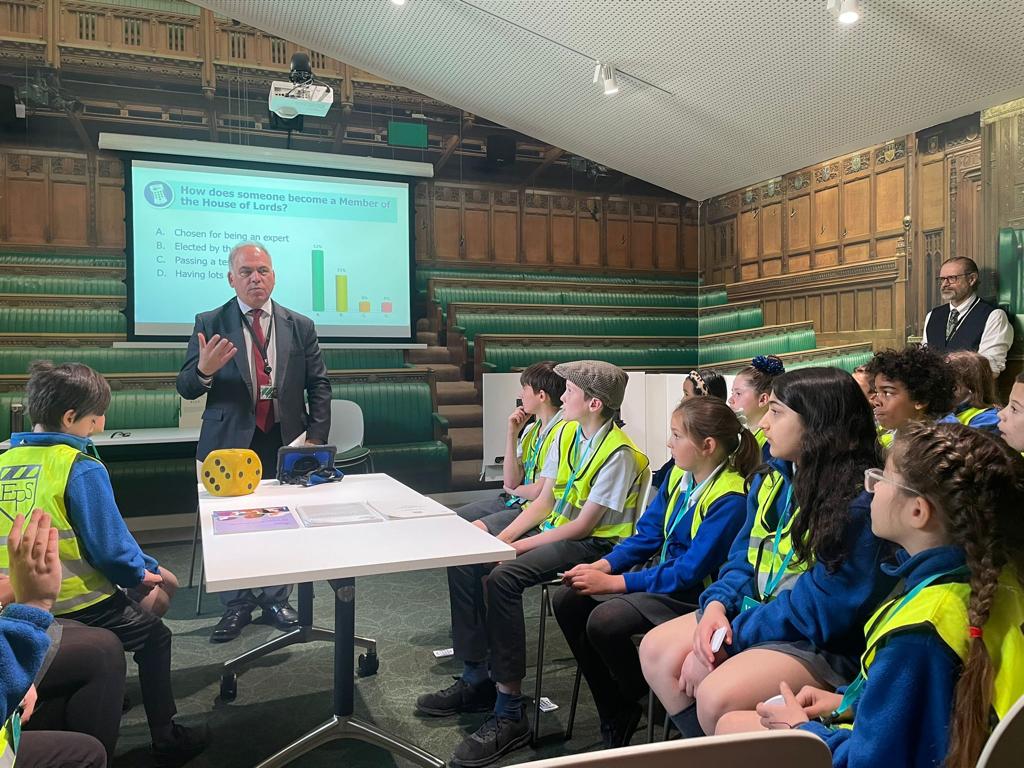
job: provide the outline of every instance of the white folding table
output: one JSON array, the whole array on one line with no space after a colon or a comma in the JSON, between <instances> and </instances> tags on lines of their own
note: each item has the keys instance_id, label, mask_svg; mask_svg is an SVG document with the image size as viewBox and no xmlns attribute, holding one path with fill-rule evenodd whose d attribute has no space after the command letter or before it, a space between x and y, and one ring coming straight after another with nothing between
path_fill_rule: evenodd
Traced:
<instances>
[{"instance_id":1,"label":"white folding table","mask_svg":"<svg viewBox=\"0 0 1024 768\"><path fill-rule=\"evenodd\" d=\"M307 488L262 481L255 494L239 497L213 497L200 487L199 506L207 589L211 592L255 588L270 584L298 583L300 627L225 663L221 685L233 684L236 671L259 657L286 646L316 640L334 639L334 712L328 720L259 764L258 768L277 768L326 743L341 739L363 740L428 768L443 768L444 761L405 741L353 716L354 682L355 577L507 560L515 557L514 549L458 517L450 510L384 474L348 475L340 482ZM287 506L293 511L304 505L340 504L348 502L368 502L387 517L384 521L319 527L304 527L288 530L214 534L212 513L219 510ZM335 595L335 624L333 632L312 626L312 581L329 581Z\"/></svg>"}]
</instances>

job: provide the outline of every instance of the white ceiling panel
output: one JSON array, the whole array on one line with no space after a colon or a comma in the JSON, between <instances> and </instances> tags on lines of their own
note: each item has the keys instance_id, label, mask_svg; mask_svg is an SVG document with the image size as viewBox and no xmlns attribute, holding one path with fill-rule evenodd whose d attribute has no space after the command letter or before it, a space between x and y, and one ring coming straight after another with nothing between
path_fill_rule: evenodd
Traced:
<instances>
[{"instance_id":1,"label":"white ceiling panel","mask_svg":"<svg viewBox=\"0 0 1024 768\"><path fill-rule=\"evenodd\" d=\"M1024 4L1019 0L861 0L862 20L850 28L840 26L821 0L409 0L401 7L388 0L202 0L201 4L270 33L290 39L419 92L642 179L700 200L1024 95ZM591 82L595 58L618 67L620 92L608 98Z\"/></svg>"}]
</instances>

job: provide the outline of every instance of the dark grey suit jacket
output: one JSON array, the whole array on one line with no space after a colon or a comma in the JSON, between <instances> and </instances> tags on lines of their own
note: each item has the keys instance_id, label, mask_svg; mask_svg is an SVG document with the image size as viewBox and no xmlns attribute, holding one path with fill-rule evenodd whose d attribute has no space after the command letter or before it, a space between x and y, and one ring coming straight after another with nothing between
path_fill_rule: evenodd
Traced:
<instances>
[{"instance_id":1,"label":"dark grey suit jacket","mask_svg":"<svg viewBox=\"0 0 1024 768\"><path fill-rule=\"evenodd\" d=\"M206 393L207 399L196 457L201 461L213 450L229 448L249 448L256 426L250 367L251 350L246 347L242 326L243 318L235 297L219 308L197 315L184 364L177 377L176 389L183 398L195 399ZM313 321L274 302L272 339L277 353L273 379L278 391L278 413L283 441L286 445L306 430L308 440L326 443L329 435L331 390ZM215 374L210 389L204 386L197 372L199 350L197 334L201 331L208 341L215 333L227 338L239 349L237 355ZM308 398L308 411L303 395Z\"/></svg>"}]
</instances>

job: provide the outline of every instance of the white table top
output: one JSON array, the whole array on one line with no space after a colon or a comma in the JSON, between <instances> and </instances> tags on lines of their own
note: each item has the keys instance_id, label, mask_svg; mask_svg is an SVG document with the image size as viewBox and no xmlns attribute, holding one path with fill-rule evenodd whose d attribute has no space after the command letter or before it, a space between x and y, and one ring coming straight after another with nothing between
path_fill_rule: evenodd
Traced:
<instances>
[{"instance_id":1,"label":"white table top","mask_svg":"<svg viewBox=\"0 0 1024 768\"><path fill-rule=\"evenodd\" d=\"M506 560L514 558L514 549L460 518L452 511L384 474L347 475L342 482L306 488L264 480L255 494L238 497L214 497L199 487L200 514L207 589L212 592L260 587L266 585L316 581ZM437 516L310 528L303 527L287 530L214 535L212 512L263 506L289 506L293 512L298 505L369 501L377 509L416 505L441 513Z\"/></svg>"},{"instance_id":2,"label":"white table top","mask_svg":"<svg viewBox=\"0 0 1024 768\"><path fill-rule=\"evenodd\" d=\"M95 434L91 438L94 444L98 447L120 445L143 445L198 442L200 429L198 427L190 428L167 427L163 428L130 429L122 430L110 430ZM7 450L10 446L10 440L5 440L0 445L0 449Z\"/></svg>"}]
</instances>

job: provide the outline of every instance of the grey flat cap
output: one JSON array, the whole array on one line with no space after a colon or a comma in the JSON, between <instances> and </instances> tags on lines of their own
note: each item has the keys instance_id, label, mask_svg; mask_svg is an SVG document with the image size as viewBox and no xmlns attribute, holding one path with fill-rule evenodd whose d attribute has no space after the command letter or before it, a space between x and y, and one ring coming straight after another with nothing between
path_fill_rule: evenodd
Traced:
<instances>
[{"instance_id":1,"label":"grey flat cap","mask_svg":"<svg viewBox=\"0 0 1024 768\"><path fill-rule=\"evenodd\" d=\"M583 360L556 365L554 369L555 373L576 385L590 396L600 399L606 407L617 411L621 406L628 381L627 373L615 365L603 361L591 360Z\"/></svg>"}]
</instances>

